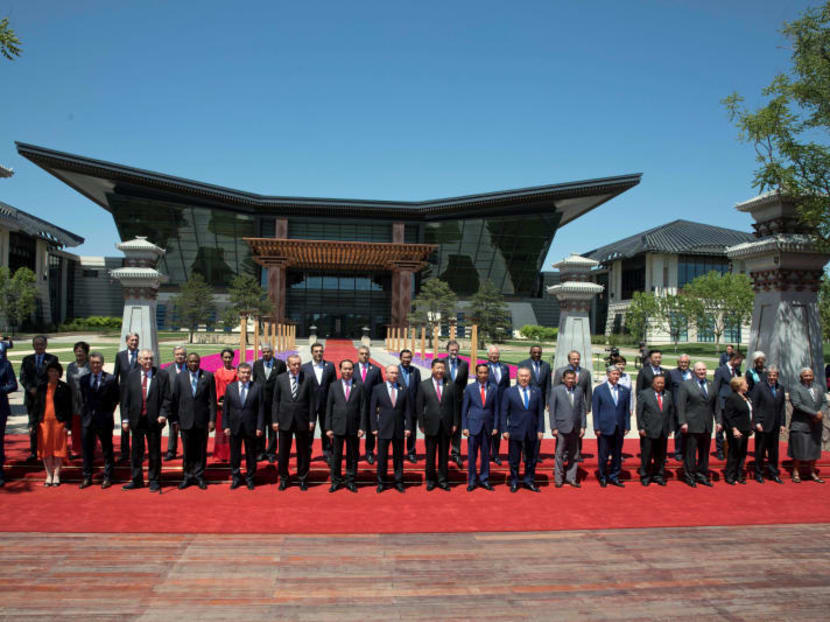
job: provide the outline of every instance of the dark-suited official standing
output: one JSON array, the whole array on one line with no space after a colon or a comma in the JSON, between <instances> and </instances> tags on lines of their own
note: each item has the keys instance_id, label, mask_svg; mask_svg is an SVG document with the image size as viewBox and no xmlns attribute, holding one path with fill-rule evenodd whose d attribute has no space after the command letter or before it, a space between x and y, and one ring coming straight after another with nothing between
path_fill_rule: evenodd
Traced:
<instances>
[{"instance_id":1,"label":"dark-suited official standing","mask_svg":"<svg viewBox=\"0 0 830 622\"><path fill-rule=\"evenodd\" d=\"M534 492L540 492L535 483L536 452L540 441L544 434L544 413L545 405L540 387L530 385L532 370L527 367L519 367L517 374L517 383L504 392L499 410L501 422L499 427L503 432L503 438L508 441L508 453L510 469L510 491L514 493L518 490L519 471L521 456L525 456L525 467L523 479L524 487Z\"/></svg>"},{"instance_id":2,"label":"dark-suited official standing","mask_svg":"<svg viewBox=\"0 0 830 622\"><path fill-rule=\"evenodd\" d=\"M679 423L677 419L678 389L681 385L693 378L693 374L689 367L690 363L690 359L689 355L684 353L678 357L678 366L669 372L667 388L672 393L672 400L675 407L674 412L673 431L675 435L674 444L674 459L679 462L683 462L685 451L685 435L681 432Z\"/></svg>"},{"instance_id":3,"label":"dark-suited official standing","mask_svg":"<svg viewBox=\"0 0 830 622\"><path fill-rule=\"evenodd\" d=\"M615 365L607 366L607 382L600 385L592 392L592 418L598 445L599 469L599 482L601 487L606 487L608 483L621 488L625 485L618 479L621 472L623 440L630 429L630 389L618 385L620 374L619 370ZM610 457L610 471L608 463Z\"/></svg>"},{"instance_id":4,"label":"dark-suited official standing","mask_svg":"<svg viewBox=\"0 0 830 622\"><path fill-rule=\"evenodd\" d=\"M332 446L331 475L331 486L329 492L335 492L344 485L342 470L343 448L346 444L346 470L345 487L353 493L357 492L356 480L357 464L359 456L359 439L363 437L368 423L368 401L364 385L354 381L354 363L346 358L339 363L341 378L333 383L329 388L325 412L324 431Z\"/></svg>"},{"instance_id":5,"label":"dark-suited official standing","mask_svg":"<svg viewBox=\"0 0 830 622\"><path fill-rule=\"evenodd\" d=\"M116 356L113 374L116 378L119 388L119 401L123 403L124 393L124 388L128 374L139 366L138 357L139 337L138 333L130 332L125 336L126 349L118 352ZM129 429L125 432L122 425L120 445L120 453L119 462L128 462L131 458Z\"/></svg>"},{"instance_id":6,"label":"dark-suited official standing","mask_svg":"<svg viewBox=\"0 0 830 622\"><path fill-rule=\"evenodd\" d=\"M56 356L46 352L47 338L43 335L38 335L33 338L32 342L34 353L23 358L21 365L19 379L24 391L24 402L30 421L34 415L35 397L39 385L46 382L46 369L49 363L58 360ZM37 428L30 432L30 455L26 458L29 462L37 460Z\"/></svg>"},{"instance_id":7,"label":"dark-suited official standing","mask_svg":"<svg viewBox=\"0 0 830 622\"><path fill-rule=\"evenodd\" d=\"M111 487L114 462L113 441L114 411L119 402L119 389L115 376L103 371L104 358L100 352L92 352L89 356L90 373L83 379L80 385L83 405L81 413L83 465L83 478L80 489L92 486L92 472L97 438L100 442L104 460L104 470L102 488Z\"/></svg>"},{"instance_id":8,"label":"dark-suited official standing","mask_svg":"<svg viewBox=\"0 0 830 622\"><path fill-rule=\"evenodd\" d=\"M130 372L122 388L121 417L122 433L129 429L132 433L131 464L131 481L122 487L125 491L140 488L144 485L142 468L145 449L145 437L148 454L148 470L149 488L151 492L160 492L161 457L161 444L162 432L169 416L171 393L168 374L161 372L154 365L154 353L148 349L142 349L138 355L139 367Z\"/></svg>"},{"instance_id":9,"label":"dark-suited official standing","mask_svg":"<svg viewBox=\"0 0 830 622\"><path fill-rule=\"evenodd\" d=\"M279 490L285 490L289 482L288 466L292 442L296 438L297 470L297 477L301 491L307 491L306 479L309 471L311 448L309 438L313 438L316 418L316 399L311 379L302 368L301 360L298 355L292 355L287 358L287 372L278 376L275 384L272 408L272 427L278 434L278 472L280 481Z\"/></svg>"},{"instance_id":10,"label":"dark-suited official standing","mask_svg":"<svg viewBox=\"0 0 830 622\"><path fill-rule=\"evenodd\" d=\"M176 346L173 350L174 361L167 367L164 370L168 377L168 385L172 395L172 389L176 379L179 374L186 370L186 362L187 352L185 346ZM180 433L177 423L168 418L168 434L167 449L163 459L166 461L174 460L178 452L178 442Z\"/></svg>"},{"instance_id":11,"label":"dark-suited official standing","mask_svg":"<svg viewBox=\"0 0 830 622\"><path fill-rule=\"evenodd\" d=\"M553 373L552 384L555 386L562 383L564 372L568 369L574 371L576 379L576 386L582 390L586 417L591 412L592 404L593 385L592 374L590 370L581 367L581 355L577 350L572 350L568 355L568 365L558 369ZM582 446L582 437L577 439L578 446L577 451L577 461L582 462L581 450ZM539 348L539 355L541 358L541 348Z\"/></svg>"},{"instance_id":12,"label":"dark-suited official standing","mask_svg":"<svg viewBox=\"0 0 830 622\"><path fill-rule=\"evenodd\" d=\"M384 382L382 374L381 368L371 363L370 358L370 351L369 347L365 345L361 345L358 349L358 361L355 368L353 376L353 381L364 386L364 392L368 403L375 386ZM375 458L376 437L372 434L368 432L365 436L365 459L370 465L374 464Z\"/></svg>"},{"instance_id":13,"label":"dark-suited official standing","mask_svg":"<svg viewBox=\"0 0 830 622\"><path fill-rule=\"evenodd\" d=\"M679 387L676 407L681 431L685 436L684 474L686 483L691 487L696 487L697 483L712 487L708 472L710 440L715 421L720 429L718 397L711 382L706 379L706 365L698 361L693 368L694 378L684 383Z\"/></svg>"},{"instance_id":14,"label":"dark-suited official standing","mask_svg":"<svg viewBox=\"0 0 830 622\"><path fill-rule=\"evenodd\" d=\"M497 346L491 345L488 349L488 357L489 379L497 388L496 402L500 405L503 394L511 385L509 370L508 366L500 362L500 351ZM500 450L501 435L499 433L492 436L490 440L490 459L498 465L503 464L499 454Z\"/></svg>"},{"instance_id":15,"label":"dark-suited official standing","mask_svg":"<svg viewBox=\"0 0 830 622\"><path fill-rule=\"evenodd\" d=\"M273 356L273 350L270 344L266 343L261 346L262 357L253 364L253 381L261 387L265 406L265 434L258 439L258 461L267 460L272 464L276 461L277 445L277 434L273 429L271 420L274 389L277 377L287 370L285 362Z\"/></svg>"},{"instance_id":16,"label":"dark-suited official standing","mask_svg":"<svg viewBox=\"0 0 830 622\"><path fill-rule=\"evenodd\" d=\"M414 407L421 384L421 379L420 370L416 367L411 365L413 355L410 349L405 349L400 352L399 379L400 384L408 391L410 404ZM417 461L416 452L416 428L413 428L410 435L406 440L406 459L413 464Z\"/></svg>"},{"instance_id":17,"label":"dark-suited official standing","mask_svg":"<svg viewBox=\"0 0 830 622\"><path fill-rule=\"evenodd\" d=\"M578 488L582 485L578 482L578 440L583 437L587 426L584 402L584 395L581 388L576 386L576 373L571 369L566 369L563 374L563 383L554 386L550 393L548 404L550 426L556 441L554 476L555 487L560 488L566 480L569 485Z\"/></svg>"},{"instance_id":18,"label":"dark-suited official standing","mask_svg":"<svg viewBox=\"0 0 830 622\"><path fill-rule=\"evenodd\" d=\"M732 393L730 386L730 382L732 378L742 376L740 368L743 361L743 354L735 349L732 353L728 361L715 370L713 381L714 390L718 396L718 416L721 420L725 405L725 401ZM715 435L716 447L716 456L720 461L725 458L723 449L724 439L724 433L723 428L718 428Z\"/></svg>"},{"instance_id":19,"label":"dark-suited official standing","mask_svg":"<svg viewBox=\"0 0 830 622\"><path fill-rule=\"evenodd\" d=\"M745 377L736 376L729 381L731 393L724 401L724 408L722 418L724 430L729 440L727 452L727 460L725 472L725 482L730 485L737 483L746 484L744 469L749 437L752 433L752 405L748 394L748 386Z\"/></svg>"},{"instance_id":20,"label":"dark-suited official standing","mask_svg":"<svg viewBox=\"0 0 830 622\"><path fill-rule=\"evenodd\" d=\"M419 427L425 439L426 451L425 470L426 490L431 491L437 486L444 490L450 490L448 476L449 448L452 434L457 430L460 424L459 412L455 395L456 386L445 379L446 365L442 359L433 359L431 366L431 377L423 381L417 397L415 409ZM436 477L436 455L438 464L438 469Z\"/></svg>"},{"instance_id":21,"label":"dark-suited official standing","mask_svg":"<svg viewBox=\"0 0 830 622\"><path fill-rule=\"evenodd\" d=\"M489 381L489 368L487 364L480 363L475 367L476 381L465 388L461 410L461 422L462 434L467 438L468 460L468 491L473 491L478 485L487 490L493 490L489 482L489 464L490 460L489 447L490 438L499 433L499 405L497 400L498 392L497 386ZM479 453L481 462L477 474L477 464Z\"/></svg>"},{"instance_id":22,"label":"dark-suited official standing","mask_svg":"<svg viewBox=\"0 0 830 622\"><path fill-rule=\"evenodd\" d=\"M457 406L460 410L463 397L464 391L468 383L469 375L469 366L467 362L459 358L458 354L460 347L457 341L451 339L447 344L447 356L443 359L445 363L447 379L455 384L455 394L457 402ZM456 462L457 466L462 467L461 446L461 426L453 434L451 440L451 459Z\"/></svg>"},{"instance_id":23,"label":"dark-suited official standing","mask_svg":"<svg viewBox=\"0 0 830 622\"><path fill-rule=\"evenodd\" d=\"M223 432L229 439L232 481L229 488L234 489L239 488L241 481L241 456L243 441L245 449L246 473L246 485L249 490L255 490L254 479L257 468L258 439L264 437L266 403L262 386L251 381L252 368L246 361L237 365L237 381L231 383L227 386L223 406Z\"/></svg>"},{"instance_id":24,"label":"dark-suited official standing","mask_svg":"<svg viewBox=\"0 0 830 622\"><path fill-rule=\"evenodd\" d=\"M179 374L172 390L171 409L171 417L177 421L182 434L183 450L183 480L178 488L183 489L194 483L201 489L205 489L207 484L204 478L206 463L206 453L209 433L215 429L217 401L213 374L200 368L200 357L196 352L187 355L187 371Z\"/></svg>"},{"instance_id":25,"label":"dark-suited official standing","mask_svg":"<svg viewBox=\"0 0 830 622\"><path fill-rule=\"evenodd\" d=\"M776 366L772 365L767 368L765 376L760 382L756 383L751 392L753 419L752 424L755 431L755 479L760 483L764 483L763 471L765 466L771 480L783 485L780 475L778 466L779 456L779 443L780 435L786 431L786 404L785 391L778 383L779 371Z\"/></svg>"},{"instance_id":26,"label":"dark-suited official standing","mask_svg":"<svg viewBox=\"0 0 830 622\"><path fill-rule=\"evenodd\" d=\"M377 436L378 459L377 464L378 493L384 492L386 484L389 445L392 444L395 488L404 494L403 470L404 439L410 436L413 425L413 413L414 407L409 400L409 393L398 384L398 366L389 364L386 368L386 383L376 386L370 399L368 418L371 433Z\"/></svg>"},{"instance_id":27,"label":"dark-suited official standing","mask_svg":"<svg viewBox=\"0 0 830 622\"><path fill-rule=\"evenodd\" d=\"M330 440L321 430L324 426L325 412L329 387L336 379L336 373L334 365L330 362L324 360L324 348L322 344L316 343L311 346L312 361L302 365L303 374L310 381L314 395L314 404L315 412L314 423L316 427L318 420L321 431L321 447L323 457L327 463L331 461L331 453ZM313 448L314 430L312 429L307 440L309 447L308 451L310 460Z\"/></svg>"},{"instance_id":28,"label":"dark-suited official standing","mask_svg":"<svg viewBox=\"0 0 830 622\"><path fill-rule=\"evenodd\" d=\"M652 375L652 386L638 393L636 412L636 422L641 442L641 464L639 472L641 484L646 487L653 481L661 486L666 486L665 465L668 441L675 419L675 409L671 393L665 390L668 377L662 374Z\"/></svg>"}]
</instances>

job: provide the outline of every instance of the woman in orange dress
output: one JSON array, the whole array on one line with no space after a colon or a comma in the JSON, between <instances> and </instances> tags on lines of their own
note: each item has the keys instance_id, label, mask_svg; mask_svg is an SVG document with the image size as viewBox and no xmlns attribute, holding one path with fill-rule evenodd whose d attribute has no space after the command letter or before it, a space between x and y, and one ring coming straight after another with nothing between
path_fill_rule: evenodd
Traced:
<instances>
[{"instance_id":1,"label":"woman in orange dress","mask_svg":"<svg viewBox=\"0 0 830 622\"><path fill-rule=\"evenodd\" d=\"M47 380L36 388L35 402L30 423L30 430L37 429L38 443L38 455L43 461L46 472L45 486L59 486L62 460L67 457L67 425L71 425L72 413L72 393L68 384L59 379L63 374L63 368L57 360L46 365Z\"/></svg>"},{"instance_id":2,"label":"woman in orange dress","mask_svg":"<svg viewBox=\"0 0 830 622\"><path fill-rule=\"evenodd\" d=\"M223 411L222 407L224 395L227 387L230 383L237 381L237 373L233 366L234 353L233 350L227 348L221 351L221 356L223 367L216 370L214 374L217 404L216 431L214 439L214 445L213 456L216 461L228 462L230 458L230 447L228 437L223 434Z\"/></svg>"}]
</instances>

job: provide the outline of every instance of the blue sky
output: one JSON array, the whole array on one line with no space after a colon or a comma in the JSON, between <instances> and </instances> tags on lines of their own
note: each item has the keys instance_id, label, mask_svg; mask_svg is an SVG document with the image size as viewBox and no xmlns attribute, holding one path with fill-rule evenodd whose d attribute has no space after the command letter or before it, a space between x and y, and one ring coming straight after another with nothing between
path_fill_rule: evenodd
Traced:
<instances>
[{"instance_id":1,"label":"blue sky","mask_svg":"<svg viewBox=\"0 0 830 622\"><path fill-rule=\"evenodd\" d=\"M809 3L792 0L519 2L162 2L0 0L0 16L8 15L23 42L24 55L13 63L0 61L0 162L17 170L13 178L0 181L0 199L86 237L75 253L114 255L117 234L110 215L15 153L16 140L241 189L269 194L359 198L422 199L642 172L641 185L558 231L545 265L679 217L749 231L751 219L732 207L752 195L753 150L739 143L719 100L736 89L755 105L773 73L787 69L789 56L778 30L783 21L795 19Z\"/></svg>"}]
</instances>

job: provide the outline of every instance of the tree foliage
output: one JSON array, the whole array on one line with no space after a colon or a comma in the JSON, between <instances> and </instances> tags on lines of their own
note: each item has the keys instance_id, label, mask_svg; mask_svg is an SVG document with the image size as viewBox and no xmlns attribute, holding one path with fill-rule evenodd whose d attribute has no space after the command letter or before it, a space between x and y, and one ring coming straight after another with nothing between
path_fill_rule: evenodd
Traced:
<instances>
[{"instance_id":1,"label":"tree foliage","mask_svg":"<svg viewBox=\"0 0 830 622\"><path fill-rule=\"evenodd\" d=\"M755 146L757 166L752 185L761 191L776 190L796 201L800 218L813 232L817 233L824 245L830 246L830 149L828 138L830 134L830 0L821 6L806 10L800 18L783 26L781 32L789 41L792 51L790 68L787 72L777 74L762 92L766 102L755 111L745 108L743 97L735 92L722 101L740 132L740 139Z\"/></svg>"},{"instance_id":2,"label":"tree foliage","mask_svg":"<svg viewBox=\"0 0 830 622\"><path fill-rule=\"evenodd\" d=\"M9 18L5 17L0 20L0 54L7 59L12 61L22 53L21 43L13 29L9 28Z\"/></svg>"},{"instance_id":3,"label":"tree foliage","mask_svg":"<svg viewBox=\"0 0 830 622\"><path fill-rule=\"evenodd\" d=\"M501 342L510 333L512 326L511 314L502 294L491 281L487 280L481 284L479 289L471 298L467 314L472 322L478 325L478 334L482 345L486 342Z\"/></svg>"},{"instance_id":4,"label":"tree foliage","mask_svg":"<svg viewBox=\"0 0 830 622\"><path fill-rule=\"evenodd\" d=\"M242 274L235 277L232 281L228 291L230 306L237 315L237 317L243 313L250 313L261 316L272 315L275 310L267 292L253 276L246 274Z\"/></svg>"},{"instance_id":5,"label":"tree foliage","mask_svg":"<svg viewBox=\"0 0 830 622\"><path fill-rule=\"evenodd\" d=\"M659 317L659 311L660 307L658 299L652 293L644 292L634 292L631 303L626 310L625 317L625 329L638 341L645 340L647 336L650 322Z\"/></svg>"},{"instance_id":6,"label":"tree foliage","mask_svg":"<svg viewBox=\"0 0 830 622\"><path fill-rule=\"evenodd\" d=\"M720 339L727 328L742 325L750 319L754 300L754 294L750 278L746 274L720 273L713 271L696 278L684 288L683 293L697 300L699 304L695 310L698 330L711 328L715 338L716 351L719 350Z\"/></svg>"},{"instance_id":7,"label":"tree foliage","mask_svg":"<svg viewBox=\"0 0 830 622\"><path fill-rule=\"evenodd\" d=\"M411 325L430 327L430 338L435 327L455 316L455 312L457 304L457 296L446 282L434 277L423 282L419 293L413 301L413 310L409 313L408 320Z\"/></svg>"},{"instance_id":8,"label":"tree foliage","mask_svg":"<svg viewBox=\"0 0 830 622\"><path fill-rule=\"evenodd\" d=\"M13 333L35 311L37 293L35 273L28 268L20 267L12 276L8 267L0 267L0 309Z\"/></svg>"},{"instance_id":9,"label":"tree foliage","mask_svg":"<svg viewBox=\"0 0 830 622\"><path fill-rule=\"evenodd\" d=\"M657 316L663 327L670 336L676 353L681 335L688 330L689 325L700 315L702 303L697 299L682 293L677 295L668 294L658 298L658 305Z\"/></svg>"},{"instance_id":10,"label":"tree foliage","mask_svg":"<svg viewBox=\"0 0 830 622\"><path fill-rule=\"evenodd\" d=\"M206 282L202 275L194 272L191 276L180 288L179 294L172 299L173 306L182 325L189 329L189 342L192 343L194 331L198 330L199 325L208 322L215 311L212 288Z\"/></svg>"}]
</instances>

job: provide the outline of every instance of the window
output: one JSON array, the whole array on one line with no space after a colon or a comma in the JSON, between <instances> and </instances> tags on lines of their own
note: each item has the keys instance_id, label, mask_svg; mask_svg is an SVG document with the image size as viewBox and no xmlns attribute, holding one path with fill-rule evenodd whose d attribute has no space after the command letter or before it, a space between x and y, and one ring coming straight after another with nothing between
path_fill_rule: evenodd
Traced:
<instances>
[{"instance_id":1,"label":"window","mask_svg":"<svg viewBox=\"0 0 830 622\"><path fill-rule=\"evenodd\" d=\"M680 255L678 258L678 289L682 288L699 276L701 276L713 271L724 274L730 271L730 264L728 258L721 256L702 256Z\"/></svg>"},{"instance_id":2,"label":"window","mask_svg":"<svg viewBox=\"0 0 830 622\"><path fill-rule=\"evenodd\" d=\"M85 278L98 278L98 274L99 274L98 270L90 269L83 269L82 272L82 276Z\"/></svg>"},{"instance_id":3,"label":"window","mask_svg":"<svg viewBox=\"0 0 830 622\"><path fill-rule=\"evenodd\" d=\"M633 292L641 292L645 290L645 257L643 255L622 261L622 289L621 300L628 300L633 298Z\"/></svg>"}]
</instances>

